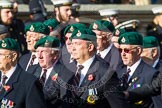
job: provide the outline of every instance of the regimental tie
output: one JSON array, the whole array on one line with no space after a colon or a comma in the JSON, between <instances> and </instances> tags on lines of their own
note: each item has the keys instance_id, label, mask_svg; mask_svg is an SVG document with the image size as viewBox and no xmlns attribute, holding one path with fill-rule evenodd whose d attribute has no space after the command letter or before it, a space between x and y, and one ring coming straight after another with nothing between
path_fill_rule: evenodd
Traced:
<instances>
[{"instance_id":1,"label":"regimental tie","mask_svg":"<svg viewBox=\"0 0 162 108\"><path fill-rule=\"evenodd\" d=\"M2 85L5 85L6 83L6 81L8 77L5 75L3 75L2 78Z\"/></svg>"},{"instance_id":2,"label":"regimental tie","mask_svg":"<svg viewBox=\"0 0 162 108\"><path fill-rule=\"evenodd\" d=\"M79 86L80 79L81 75L81 70L85 67L81 65L79 65L78 64L76 73L73 80L74 87L75 86Z\"/></svg>"},{"instance_id":3,"label":"regimental tie","mask_svg":"<svg viewBox=\"0 0 162 108\"><path fill-rule=\"evenodd\" d=\"M79 87L80 80L81 74L81 70L85 67L81 65L78 65L77 68L77 70L73 80L73 84L75 89L74 90L73 92L72 90L72 97L76 98L76 97L78 94L77 88Z\"/></svg>"},{"instance_id":4,"label":"regimental tie","mask_svg":"<svg viewBox=\"0 0 162 108\"><path fill-rule=\"evenodd\" d=\"M43 69L43 73L40 79L40 83L44 86L44 85L46 78L47 69Z\"/></svg>"},{"instance_id":5,"label":"regimental tie","mask_svg":"<svg viewBox=\"0 0 162 108\"><path fill-rule=\"evenodd\" d=\"M32 66L36 57L37 56L33 54L30 62L30 66Z\"/></svg>"},{"instance_id":6,"label":"regimental tie","mask_svg":"<svg viewBox=\"0 0 162 108\"><path fill-rule=\"evenodd\" d=\"M120 79L121 87L122 85L123 89L127 89L128 85L129 72L130 74L131 71L129 67L127 71L127 72L124 73Z\"/></svg>"}]
</instances>

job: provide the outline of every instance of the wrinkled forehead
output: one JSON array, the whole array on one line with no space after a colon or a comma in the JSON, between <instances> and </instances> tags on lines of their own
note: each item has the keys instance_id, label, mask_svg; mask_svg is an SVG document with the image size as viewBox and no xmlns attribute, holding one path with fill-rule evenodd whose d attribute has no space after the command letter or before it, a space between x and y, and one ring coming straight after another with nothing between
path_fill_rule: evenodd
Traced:
<instances>
[{"instance_id":1,"label":"wrinkled forehead","mask_svg":"<svg viewBox=\"0 0 162 108\"><path fill-rule=\"evenodd\" d=\"M11 50L4 49L0 48L0 53L7 53L5 54L12 52Z\"/></svg>"}]
</instances>

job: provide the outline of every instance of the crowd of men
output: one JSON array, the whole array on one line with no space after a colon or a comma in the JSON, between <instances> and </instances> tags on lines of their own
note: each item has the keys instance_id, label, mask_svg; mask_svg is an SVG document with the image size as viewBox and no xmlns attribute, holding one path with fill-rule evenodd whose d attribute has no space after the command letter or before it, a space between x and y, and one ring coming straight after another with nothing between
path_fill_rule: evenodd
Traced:
<instances>
[{"instance_id":1,"label":"crowd of men","mask_svg":"<svg viewBox=\"0 0 162 108\"><path fill-rule=\"evenodd\" d=\"M25 23L16 18L17 8L14 1L6 0L0 0L0 107L3 108L160 108L162 105L161 92L162 83L161 79L162 73L161 51L162 41L161 37L162 33L162 13L162 7L157 7L152 10L156 15L152 25L149 25L147 35L144 36L136 29L139 23L139 20L130 20L122 23L118 23L118 11L114 9L109 9L99 10L100 15L104 18L99 19L88 25L79 22L79 4L73 4L72 0L51 0L54 6L54 11L55 17L48 19L45 14L42 14L43 10L42 10L39 2L35 0L31 0L29 4L38 4L36 5L31 5L30 9L31 21Z\"/></svg>"}]
</instances>

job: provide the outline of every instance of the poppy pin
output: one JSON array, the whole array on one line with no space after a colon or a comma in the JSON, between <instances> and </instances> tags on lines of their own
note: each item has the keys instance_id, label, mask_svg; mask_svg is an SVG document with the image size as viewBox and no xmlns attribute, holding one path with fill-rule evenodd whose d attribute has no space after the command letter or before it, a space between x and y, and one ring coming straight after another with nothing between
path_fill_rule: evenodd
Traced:
<instances>
[{"instance_id":1,"label":"poppy pin","mask_svg":"<svg viewBox=\"0 0 162 108\"><path fill-rule=\"evenodd\" d=\"M53 77L52 75L52 80L55 81L56 81L57 77L58 77L58 73L56 73Z\"/></svg>"},{"instance_id":2,"label":"poppy pin","mask_svg":"<svg viewBox=\"0 0 162 108\"><path fill-rule=\"evenodd\" d=\"M9 91L10 90L10 86L8 85L4 85L6 86L2 86L4 87L5 91Z\"/></svg>"},{"instance_id":3,"label":"poppy pin","mask_svg":"<svg viewBox=\"0 0 162 108\"><path fill-rule=\"evenodd\" d=\"M94 76L91 74L89 75L88 76L88 80L90 81L94 80Z\"/></svg>"}]
</instances>

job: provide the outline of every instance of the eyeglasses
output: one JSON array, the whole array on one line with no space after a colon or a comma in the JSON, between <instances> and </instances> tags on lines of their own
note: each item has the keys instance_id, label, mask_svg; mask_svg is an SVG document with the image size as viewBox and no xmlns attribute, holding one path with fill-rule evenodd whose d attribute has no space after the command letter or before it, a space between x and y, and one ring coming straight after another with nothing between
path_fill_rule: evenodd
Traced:
<instances>
[{"instance_id":1,"label":"eyeglasses","mask_svg":"<svg viewBox=\"0 0 162 108\"><path fill-rule=\"evenodd\" d=\"M136 47L129 49L128 48L124 48L124 49L119 48L119 52L122 53L123 50L125 54L126 53L130 53L132 50L138 48Z\"/></svg>"}]
</instances>

